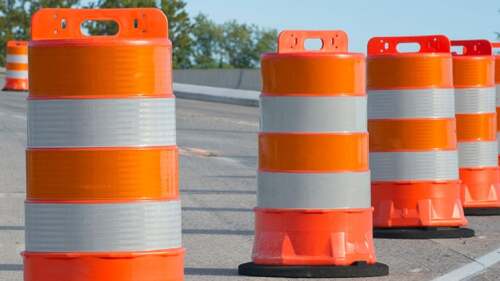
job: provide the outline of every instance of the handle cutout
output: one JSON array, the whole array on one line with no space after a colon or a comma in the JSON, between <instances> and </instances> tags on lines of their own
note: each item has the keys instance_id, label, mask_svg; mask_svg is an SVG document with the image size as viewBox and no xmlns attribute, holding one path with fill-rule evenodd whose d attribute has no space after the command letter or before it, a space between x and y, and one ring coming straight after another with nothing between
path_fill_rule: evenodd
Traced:
<instances>
[{"instance_id":1,"label":"handle cutout","mask_svg":"<svg viewBox=\"0 0 500 281\"><path fill-rule=\"evenodd\" d=\"M493 47L491 43L487 40L452 40L451 43L452 47L451 51L454 56L488 56L492 55L492 51ZM461 52L458 52L457 49L461 49Z\"/></svg>"},{"instance_id":2,"label":"handle cutout","mask_svg":"<svg viewBox=\"0 0 500 281\"><path fill-rule=\"evenodd\" d=\"M113 36L119 33L119 26L117 22L112 20L87 20L80 24L80 30L83 35L88 37L95 36Z\"/></svg>"},{"instance_id":3,"label":"handle cutout","mask_svg":"<svg viewBox=\"0 0 500 281\"><path fill-rule=\"evenodd\" d=\"M463 46L451 46L451 51L453 55L463 55L465 51L465 47Z\"/></svg>"},{"instance_id":4,"label":"handle cutout","mask_svg":"<svg viewBox=\"0 0 500 281\"><path fill-rule=\"evenodd\" d=\"M450 53L450 41L445 35L430 35L428 36L412 36L390 37L374 37L369 40L368 45L368 55L385 55L406 54L429 53Z\"/></svg>"},{"instance_id":5,"label":"handle cutout","mask_svg":"<svg viewBox=\"0 0 500 281\"><path fill-rule=\"evenodd\" d=\"M323 40L322 42L321 38L307 38L304 43L304 49L308 51L318 51L322 49L324 45Z\"/></svg>"},{"instance_id":6,"label":"handle cutout","mask_svg":"<svg viewBox=\"0 0 500 281\"><path fill-rule=\"evenodd\" d=\"M416 43L398 43L396 46L398 52L401 53L414 53L419 52L421 48L420 44ZM385 48L388 48L388 45L390 45L386 42Z\"/></svg>"},{"instance_id":7,"label":"handle cutout","mask_svg":"<svg viewBox=\"0 0 500 281\"><path fill-rule=\"evenodd\" d=\"M347 34L344 32L339 30L329 31L324 31L312 30L308 31L294 30L288 30L281 32L278 38L278 53L285 53L308 52L314 53L315 52L347 52L348 40Z\"/></svg>"}]
</instances>

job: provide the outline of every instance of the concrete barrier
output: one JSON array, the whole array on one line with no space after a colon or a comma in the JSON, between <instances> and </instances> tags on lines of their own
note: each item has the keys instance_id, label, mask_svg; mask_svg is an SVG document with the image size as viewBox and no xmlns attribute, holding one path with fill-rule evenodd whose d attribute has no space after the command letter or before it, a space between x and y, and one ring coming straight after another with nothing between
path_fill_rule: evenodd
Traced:
<instances>
[{"instance_id":1,"label":"concrete barrier","mask_svg":"<svg viewBox=\"0 0 500 281\"><path fill-rule=\"evenodd\" d=\"M261 87L260 69L190 69L182 70L174 70L174 82L184 84L198 85L221 88L248 90L260 91Z\"/></svg>"},{"instance_id":2,"label":"concrete barrier","mask_svg":"<svg viewBox=\"0 0 500 281\"><path fill-rule=\"evenodd\" d=\"M215 102L248 106L259 107L259 98L260 92L256 91L224 88L220 88L205 86L185 84L177 83L173 83L174 93L177 98L191 99L196 100Z\"/></svg>"}]
</instances>

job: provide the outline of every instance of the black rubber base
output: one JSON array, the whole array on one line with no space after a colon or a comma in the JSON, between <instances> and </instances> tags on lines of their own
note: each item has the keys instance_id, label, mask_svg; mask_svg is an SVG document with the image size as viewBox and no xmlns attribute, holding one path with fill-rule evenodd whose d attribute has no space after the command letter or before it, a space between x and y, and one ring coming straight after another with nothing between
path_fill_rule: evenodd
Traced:
<instances>
[{"instance_id":1,"label":"black rubber base","mask_svg":"<svg viewBox=\"0 0 500 281\"><path fill-rule=\"evenodd\" d=\"M424 228L374 228L374 237L377 238L400 239L434 239L457 238L466 238L473 237L475 234L474 230L466 228L452 227L428 227Z\"/></svg>"},{"instance_id":2,"label":"black rubber base","mask_svg":"<svg viewBox=\"0 0 500 281\"><path fill-rule=\"evenodd\" d=\"M17 92L28 92L28 90L19 90L11 89L13 90L9 89L2 89L2 91L6 91Z\"/></svg>"},{"instance_id":3,"label":"black rubber base","mask_svg":"<svg viewBox=\"0 0 500 281\"><path fill-rule=\"evenodd\" d=\"M500 208L464 208L464 212L466 216L500 216Z\"/></svg>"},{"instance_id":4,"label":"black rubber base","mask_svg":"<svg viewBox=\"0 0 500 281\"><path fill-rule=\"evenodd\" d=\"M321 266L292 266L270 265L259 265L252 262L239 265L238 270L239 275L265 277L305 278L345 278L368 277L385 276L389 274L389 269L387 265L381 263L369 264L365 262L358 262L350 266L329 266L325 265Z\"/></svg>"}]
</instances>

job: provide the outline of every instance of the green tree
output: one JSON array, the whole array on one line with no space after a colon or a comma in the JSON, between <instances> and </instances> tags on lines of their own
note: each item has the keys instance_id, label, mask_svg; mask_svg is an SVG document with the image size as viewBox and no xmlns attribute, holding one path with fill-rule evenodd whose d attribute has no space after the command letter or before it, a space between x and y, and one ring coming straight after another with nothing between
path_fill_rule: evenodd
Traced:
<instances>
[{"instance_id":1,"label":"green tree","mask_svg":"<svg viewBox=\"0 0 500 281\"><path fill-rule=\"evenodd\" d=\"M231 66L237 68L254 68L259 66L260 62L260 57L262 53L272 51L276 49L277 31L273 29L267 30L261 29L254 25L241 24L234 20L225 23L222 25L224 37L222 43L222 47L228 63Z\"/></svg>"},{"instance_id":2,"label":"green tree","mask_svg":"<svg viewBox=\"0 0 500 281\"><path fill-rule=\"evenodd\" d=\"M0 0L0 64L1 66L5 65L6 42L10 40L28 40L30 36L30 21L32 14L42 7L56 7L67 8L76 6L79 2L79 0L7 0L9 1Z\"/></svg>"},{"instance_id":3,"label":"green tree","mask_svg":"<svg viewBox=\"0 0 500 281\"><path fill-rule=\"evenodd\" d=\"M206 69L207 68L224 68L224 60L221 43L223 42L223 29L203 14L200 14L195 17L192 30L193 44L193 67Z\"/></svg>"},{"instance_id":4,"label":"green tree","mask_svg":"<svg viewBox=\"0 0 500 281\"><path fill-rule=\"evenodd\" d=\"M191 32L192 28L192 24L188 14L185 9L186 3L181 0L161 0L162 9L169 21L169 28L170 38L173 44L173 54L174 52L173 60L174 68L188 68L191 66L192 44Z\"/></svg>"},{"instance_id":5,"label":"green tree","mask_svg":"<svg viewBox=\"0 0 500 281\"><path fill-rule=\"evenodd\" d=\"M258 59L255 57L254 46L254 42L252 36L253 27L246 24L240 24L235 20L227 22L222 25L224 38L222 45L228 64L236 68L251 68L255 67L255 61Z\"/></svg>"},{"instance_id":6,"label":"green tree","mask_svg":"<svg viewBox=\"0 0 500 281\"><path fill-rule=\"evenodd\" d=\"M185 9L186 3L181 0L161 0L161 8L167 17L169 26L169 37L173 44L173 68L189 68L191 64L192 40L190 36L192 25L188 14ZM93 8L124 8L147 7L156 7L156 0L99 0L96 2L92 2L86 7ZM86 27L90 34L116 34L118 26L112 22L91 22Z\"/></svg>"}]
</instances>

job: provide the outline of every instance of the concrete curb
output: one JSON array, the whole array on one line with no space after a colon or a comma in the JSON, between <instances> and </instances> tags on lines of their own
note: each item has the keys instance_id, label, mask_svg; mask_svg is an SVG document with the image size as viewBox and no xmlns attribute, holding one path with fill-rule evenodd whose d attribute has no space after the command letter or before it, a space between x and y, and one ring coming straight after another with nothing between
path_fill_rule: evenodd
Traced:
<instances>
[{"instance_id":1,"label":"concrete curb","mask_svg":"<svg viewBox=\"0 0 500 281\"><path fill-rule=\"evenodd\" d=\"M215 102L240 105L244 106L259 107L259 100L260 92L247 90L229 89L195 85L177 83L173 83L173 87L176 97L183 99L191 99L195 100Z\"/></svg>"}]
</instances>

